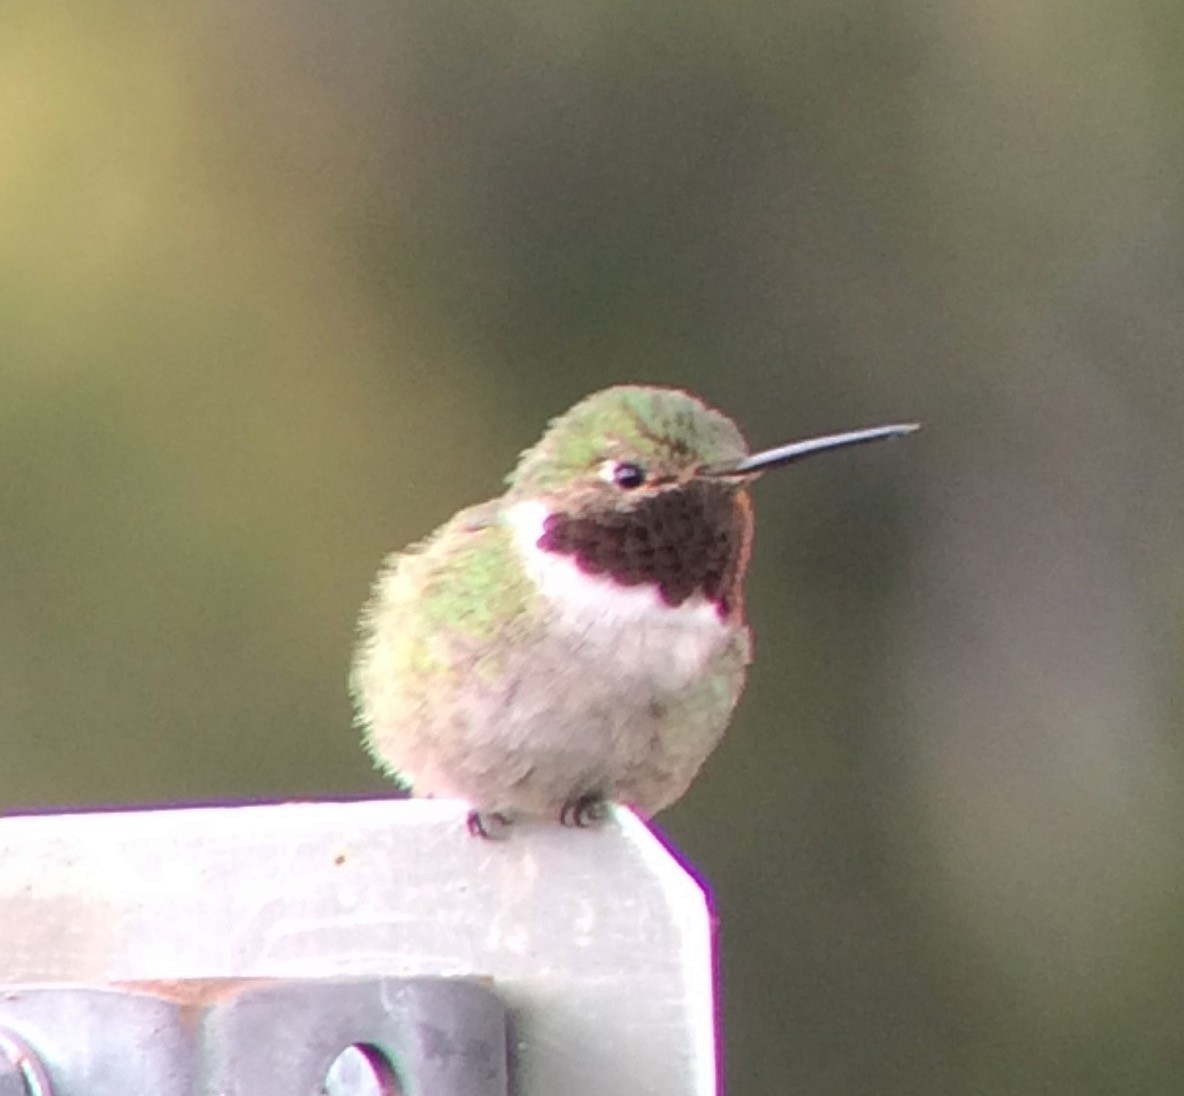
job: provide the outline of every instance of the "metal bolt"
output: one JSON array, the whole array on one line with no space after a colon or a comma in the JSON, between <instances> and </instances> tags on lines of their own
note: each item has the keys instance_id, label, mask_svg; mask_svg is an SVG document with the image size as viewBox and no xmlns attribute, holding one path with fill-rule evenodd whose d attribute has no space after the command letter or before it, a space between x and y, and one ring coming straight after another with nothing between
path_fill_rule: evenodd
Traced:
<instances>
[{"instance_id":1,"label":"metal bolt","mask_svg":"<svg viewBox=\"0 0 1184 1096\"><path fill-rule=\"evenodd\" d=\"M52 1096L52 1089L48 1078L35 1054L20 1038L7 1029L0 1028L0 1096Z\"/></svg>"},{"instance_id":2,"label":"metal bolt","mask_svg":"<svg viewBox=\"0 0 1184 1096\"><path fill-rule=\"evenodd\" d=\"M332 1063L321 1091L324 1096L401 1096L402 1090L391 1066L385 1055L375 1047L365 1044L353 1044L345 1048Z\"/></svg>"}]
</instances>

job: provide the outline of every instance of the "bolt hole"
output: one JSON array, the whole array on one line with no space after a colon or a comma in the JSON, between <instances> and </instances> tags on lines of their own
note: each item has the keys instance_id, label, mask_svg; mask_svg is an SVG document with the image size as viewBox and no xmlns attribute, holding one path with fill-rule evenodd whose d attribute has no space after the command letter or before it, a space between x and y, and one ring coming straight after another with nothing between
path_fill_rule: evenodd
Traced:
<instances>
[{"instance_id":1,"label":"bolt hole","mask_svg":"<svg viewBox=\"0 0 1184 1096\"><path fill-rule=\"evenodd\" d=\"M372 1044L357 1043L346 1047L330 1065L318 1096L402 1096L403 1090L393 1067L384 1053Z\"/></svg>"}]
</instances>

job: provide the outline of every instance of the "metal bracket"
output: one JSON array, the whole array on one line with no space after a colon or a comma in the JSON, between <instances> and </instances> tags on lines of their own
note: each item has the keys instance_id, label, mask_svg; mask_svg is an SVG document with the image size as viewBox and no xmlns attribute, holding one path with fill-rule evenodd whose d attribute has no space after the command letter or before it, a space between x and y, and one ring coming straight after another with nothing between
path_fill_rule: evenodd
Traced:
<instances>
[{"instance_id":1,"label":"metal bracket","mask_svg":"<svg viewBox=\"0 0 1184 1096\"><path fill-rule=\"evenodd\" d=\"M64 985L0 985L0 1096L249 1096L287 1096L316 1093L335 1096L507 1096L506 1010L491 989L472 980L421 977L302 981L238 979L195 980L110 986Z\"/></svg>"},{"instance_id":2,"label":"metal bracket","mask_svg":"<svg viewBox=\"0 0 1184 1096\"><path fill-rule=\"evenodd\" d=\"M522 821L506 841L476 840L465 831L466 804L443 800L393 800L0 817L0 986L12 986L0 1024L30 1046L60 1096L77 1096L64 1079L86 1076L86 1096L244 1092L313 1096L309 1086L254 1088L228 1076L230 1060L262 1079L298 1066L330 1017L354 1015L338 997L316 997L339 979L372 979L392 1001L393 987L441 978L469 980L465 989L446 981L442 993L492 987L506 1012L512 1040L512 1085L518 1096L618 1096L623 1093L716 1096L713 917L706 891L644 822L625 809L614 809L599 827L576 832L552 823ZM405 1022L389 1058L406 1096L416 1096L429 1060L428 1030ZM33 1065L22 1075L18 1048L0 1052L0 1096L41 1096ZM332 1084L382 1069L359 1051L335 1069ZM226 1025L243 1022L250 1011L260 1031L235 1043ZM288 1005L264 1008L266 986L284 987ZM253 1066L251 1061L286 1044L291 1054L276 1063ZM359 1029L336 1032L336 1048L371 1038ZM133 1019L156 1032L151 1040L128 1043ZM95 996L104 1003L103 1022L94 1019ZM72 992L37 1004L42 993Z\"/></svg>"}]
</instances>

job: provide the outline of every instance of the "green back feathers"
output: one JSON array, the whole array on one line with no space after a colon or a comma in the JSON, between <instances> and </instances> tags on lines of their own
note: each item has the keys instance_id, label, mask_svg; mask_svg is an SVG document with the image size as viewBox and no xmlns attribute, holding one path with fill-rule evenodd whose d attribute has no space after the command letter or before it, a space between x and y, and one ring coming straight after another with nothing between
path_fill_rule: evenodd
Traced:
<instances>
[{"instance_id":1,"label":"green back feathers","mask_svg":"<svg viewBox=\"0 0 1184 1096\"><path fill-rule=\"evenodd\" d=\"M518 465L507 479L513 494L527 497L561 488L595 471L605 459L630 460L672 468L715 462L747 454L748 448L738 428L731 420L682 390L640 386L619 386L596 392L553 420L540 443L523 453Z\"/></svg>"},{"instance_id":2,"label":"green back feathers","mask_svg":"<svg viewBox=\"0 0 1184 1096\"><path fill-rule=\"evenodd\" d=\"M546 622L538 604L539 593L525 573L512 547L510 530L501 522L498 500L464 509L427 539L387 558L362 615L360 642L351 675L351 687L356 697L367 691L364 675L378 673L401 683L405 693L420 691L425 697L436 690L461 686L466 679L487 679L501 672L500 660L519 645L529 643Z\"/></svg>"}]
</instances>

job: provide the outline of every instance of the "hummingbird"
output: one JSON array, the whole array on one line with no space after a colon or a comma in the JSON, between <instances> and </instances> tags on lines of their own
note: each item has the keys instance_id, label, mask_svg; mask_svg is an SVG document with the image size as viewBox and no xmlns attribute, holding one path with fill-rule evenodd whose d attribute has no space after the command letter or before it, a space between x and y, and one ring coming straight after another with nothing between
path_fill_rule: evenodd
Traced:
<instances>
[{"instance_id":1,"label":"hummingbird","mask_svg":"<svg viewBox=\"0 0 1184 1096\"><path fill-rule=\"evenodd\" d=\"M918 424L898 424L823 436L753 453L733 420L681 389L625 385L595 392L552 421L540 441L522 453L501 497L463 509L423 541L386 557L362 611L350 677L357 721L377 766L414 795L459 798L468 803L467 829L476 837L500 836L515 819L544 818L581 828L603 819L608 803L621 803L648 817L677 801L720 740L741 694L753 650L742 591L754 533L750 485L763 473L822 452L912 433Z\"/></svg>"}]
</instances>

